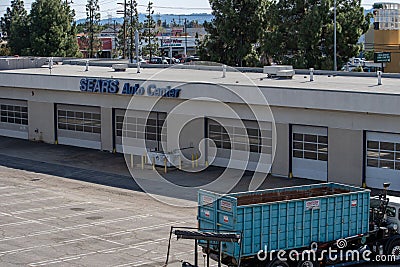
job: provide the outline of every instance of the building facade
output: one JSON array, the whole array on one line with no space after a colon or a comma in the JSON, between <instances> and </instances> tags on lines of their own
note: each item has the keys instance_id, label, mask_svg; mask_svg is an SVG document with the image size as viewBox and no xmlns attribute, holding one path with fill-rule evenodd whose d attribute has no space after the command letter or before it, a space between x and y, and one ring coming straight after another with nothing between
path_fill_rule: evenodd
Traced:
<instances>
[{"instance_id":1,"label":"building facade","mask_svg":"<svg viewBox=\"0 0 400 267\"><path fill-rule=\"evenodd\" d=\"M142 155L150 151L174 151L177 147L181 149L182 157L190 159L190 154L199 154L201 163L260 171L258 164L272 165L268 172L278 176L303 178L381 188L383 182L392 182L391 189L400 191L400 119L398 78L385 78L382 85L377 86L376 78L364 77L317 76L313 82L308 80L308 76L296 75L290 80L270 79L261 73L248 73L243 80L239 73L228 72L223 79L221 68L199 69L173 69L163 72L153 68L144 69L138 74L134 68L124 72L111 72L107 67L90 67L86 73L82 66L57 65L50 72L45 68L0 71L0 102L1 112L0 135L62 145L70 145L120 153ZM183 121L185 125L177 136L176 129ZM249 106L262 117L254 118ZM245 104L236 93L248 97ZM191 100L185 109L176 109ZM176 120L166 120L173 112ZM124 146L124 136L132 142ZM260 100L264 96L268 104ZM205 138L213 142L202 142ZM249 142L243 141L246 135Z\"/></svg>"}]
</instances>

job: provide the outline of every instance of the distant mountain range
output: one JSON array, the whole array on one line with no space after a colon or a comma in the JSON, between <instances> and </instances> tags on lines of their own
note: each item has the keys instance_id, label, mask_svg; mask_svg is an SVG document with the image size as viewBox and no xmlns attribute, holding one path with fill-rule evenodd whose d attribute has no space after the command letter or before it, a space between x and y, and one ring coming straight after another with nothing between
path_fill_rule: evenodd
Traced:
<instances>
[{"instance_id":1,"label":"distant mountain range","mask_svg":"<svg viewBox=\"0 0 400 267\"><path fill-rule=\"evenodd\" d=\"M170 23L175 20L175 22L179 24L183 24L186 17L187 21L190 21L197 20L199 24L203 24L206 21L210 21L213 19L213 15L205 13L201 13L197 14L187 14L183 15L169 14L155 14L153 17L155 21L160 20L163 22ZM120 18L112 18L110 19L106 18L101 20L100 23L101 25L107 24L111 20L112 24L115 21L120 24L123 23L123 17L118 17ZM139 16L139 20L140 22L144 22L146 18L146 14L140 13ZM76 21L77 24L84 23L86 19L80 19Z\"/></svg>"}]
</instances>

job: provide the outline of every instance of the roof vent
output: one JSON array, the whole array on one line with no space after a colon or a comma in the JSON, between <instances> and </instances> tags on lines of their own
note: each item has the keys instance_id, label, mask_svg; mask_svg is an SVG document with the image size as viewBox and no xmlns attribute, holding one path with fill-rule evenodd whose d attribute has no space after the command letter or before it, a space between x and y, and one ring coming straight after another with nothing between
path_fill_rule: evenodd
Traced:
<instances>
[{"instance_id":1,"label":"roof vent","mask_svg":"<svg viewBox=\"0 0 400 267\"><path fill-rule=\"evenodd\" d=\"M113 68L115 72L122 72L126 71L127 67L128 69L128 64L113 64L112 67Z\"/></svg>"},{"instance_id":2,"label":"roof vent","mask_svg":"<svg viewBox=\"0 0 400 267\"><path fill-rule=\"evenodd\" d=\"M287 65L275 65L273 66L264 66L263 73L268 75L268 77L275 78L287 78L291 79L294 76L295 72L293 69L293 66Z\"/></svg>"}]
</instances>

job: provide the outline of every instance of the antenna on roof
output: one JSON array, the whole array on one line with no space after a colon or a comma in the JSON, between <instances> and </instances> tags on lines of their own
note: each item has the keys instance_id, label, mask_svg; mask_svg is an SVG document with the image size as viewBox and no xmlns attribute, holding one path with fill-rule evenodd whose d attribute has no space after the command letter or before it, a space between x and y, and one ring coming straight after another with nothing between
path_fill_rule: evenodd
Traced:
<instances>
[{"instance_id":1,"label":"antenna on roof","mask_svg":"<svg viewBox=\"0 0 400 267\"><path fill-rule=\"evenodd\" d=\"M53 62L53 57L50 57L49 59L48 68L49 66L50 76L52 74Z\"/></svg>"}]
</instances>

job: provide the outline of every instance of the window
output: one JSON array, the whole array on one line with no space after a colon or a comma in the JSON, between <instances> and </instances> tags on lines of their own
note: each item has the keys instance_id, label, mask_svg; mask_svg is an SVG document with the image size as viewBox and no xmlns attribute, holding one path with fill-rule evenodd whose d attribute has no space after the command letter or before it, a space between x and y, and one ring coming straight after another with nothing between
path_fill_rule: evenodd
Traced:
<instances>
[{"instance_id":1,"label":"window","mask_svg":"<svg viewBox=\"0 0 400 267\"><path fill-rule=\"evenodd\" d=\"M217 148L240 150L241 151L248 151L254 153L265 153L272 154L272 131L268 130L260 130L256 121L251 121L243 120L244 127L227 126L225 127L221 125L217 122L210 119L208 129L209 130L208 137L213 140Z\"/></svg>"},{"instance_id":2,"label":"window","mask_svg":"<svg viewBox=\"0 0 400 267\"><path fill-rule=\"evenodd\" d=\"M292 147L293 157L313 160L326 161L328 160L328 137L323 135L297 133L293 133L292 140Z\"/></svg>"},{"instance_id":3,"label":"window","mask_svg":"<svg viewBox=\"0 0 400 267\"><path fill-rule=\"evenodd\" d=\"M57 112L58 124L58 129L63 130L82 132L101 134L101 116L99 113L87 112L78 111L64 110L59 109Z\"/></svg>"},{"instance_id":4,"label":"window","mask_svg":"<svg viewBox=\"0 0 400 267\"><path fill-rule=\"evenodd\" d=\"M388 205L386 212L387 216L390 217L396 217L396 208L389 206Z\"/></svg>"},{"instance_id":5,"label":"window","mask_svg":"<svg viewBox=\"0 0 400 267\"><path fill-rule=\"evenodd\" d=\"M166 113L162 113L152 112L147 120L144 118L126 117L124 125L124 115L116 115L116 121L115 119L116 127L116 136L120 137L124 136L125 137L142 139L154 141L159 141L166 140Z\"/></svg>"},{"instance_id":6,"label":"window","mask_svg":"<svg viewBox=\"0 0 400 267\"><path fill-rule=\"evenodd\" d=\"M387 169L400 170L400 143L391 142L383 141L375 141L369 140L367 142L366 161L368 167L380 168Z\"/></svg>"},{"instance_id":7,"label":"window","mask_svg":"<svg viewBox=\"0 0 400 267\"><path fill-rule=\"evenodd\" d=\"M28 110L26 106L13 105L9 105L3 104L0 107L0 121L4 123L18 124L21 125L28 125Z\"/></svg>"}]
</instances>

